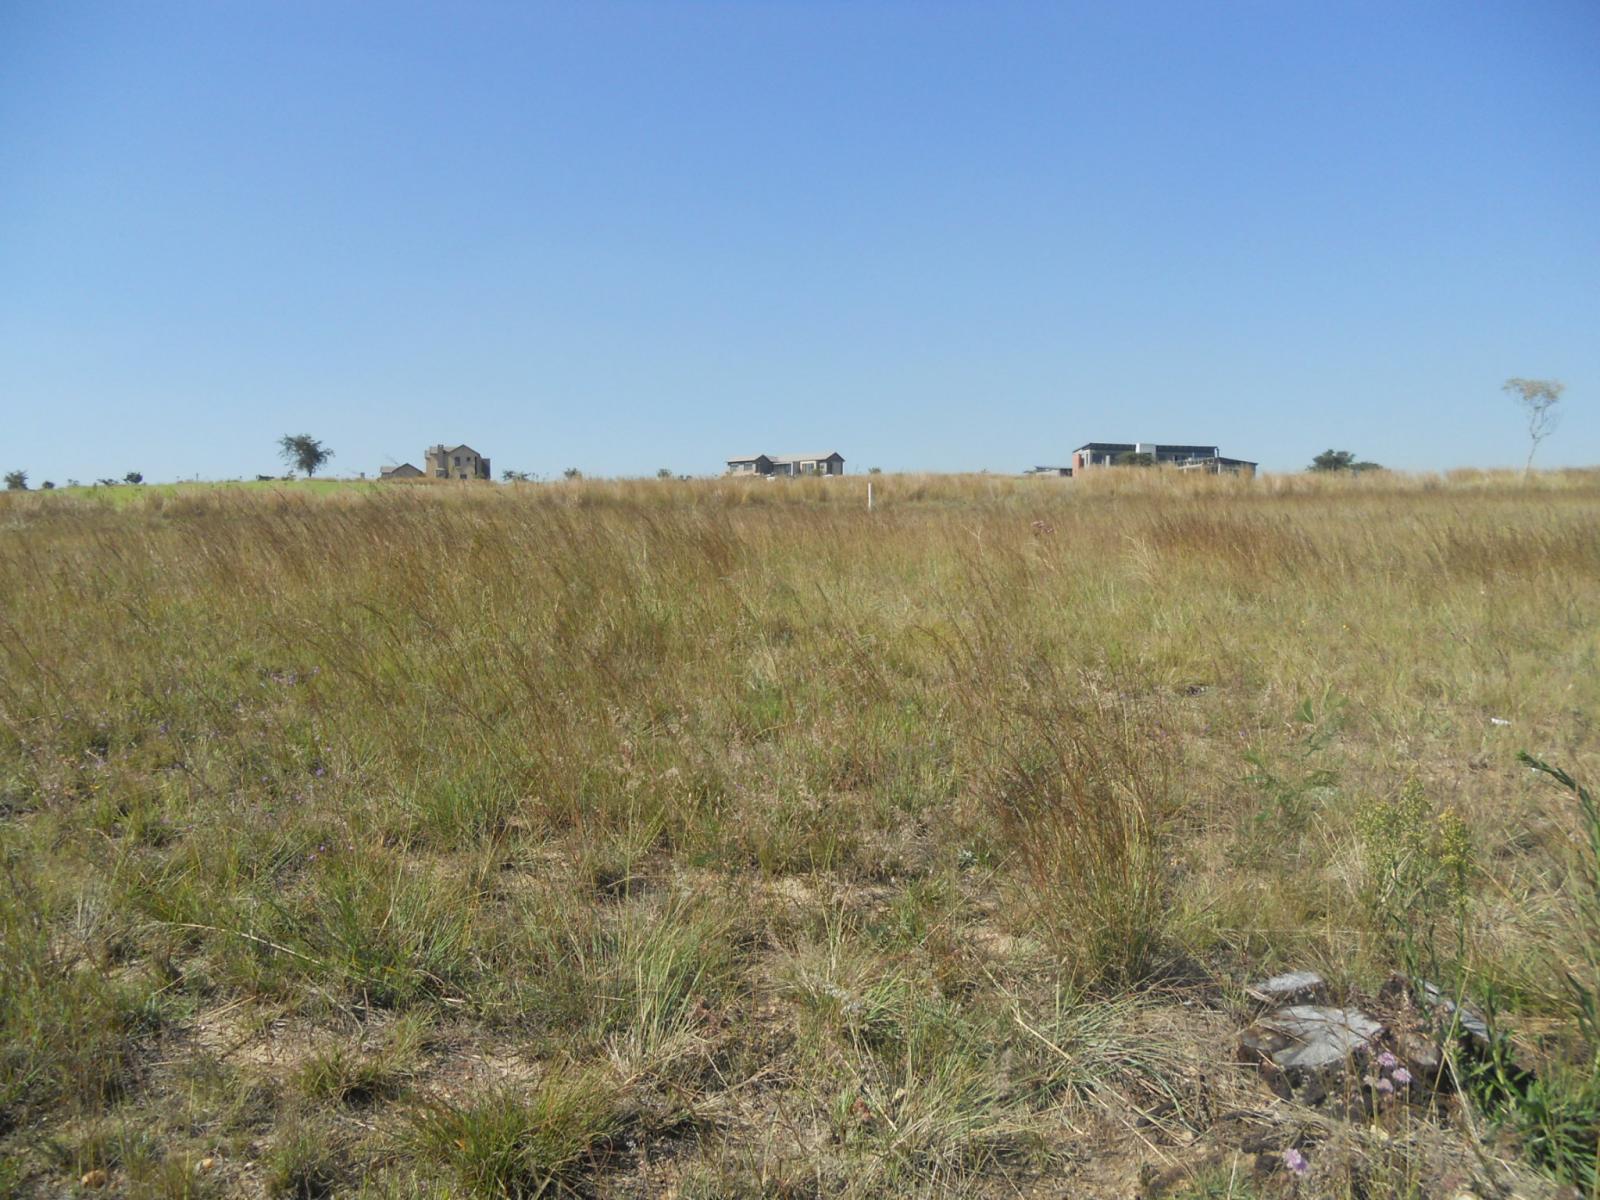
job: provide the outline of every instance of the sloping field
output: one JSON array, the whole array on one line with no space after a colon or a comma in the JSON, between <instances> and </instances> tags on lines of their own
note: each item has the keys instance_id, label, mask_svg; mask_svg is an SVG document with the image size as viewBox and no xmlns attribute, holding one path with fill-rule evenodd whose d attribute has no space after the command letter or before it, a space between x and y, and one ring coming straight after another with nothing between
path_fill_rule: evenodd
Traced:
<instances>
[{"instance_id":1,"label":"sloping field","mask_svg":"<svg viewBox=\"0 0 1600 1200\"><path fill-rule=\"evenodd\" d=\"M1600 1102L1596 855L1575 794L1517 761L1523 749L1585 781L1600 781L1600 476L1182 480L1132 470L1101 481L877 477L871 514L864 481L575 483L516 487L191 491L104 504L64 495L0 495L0 1197L86 1191L137 1196L1434 1196L1555 1195L1559 1177L1591 1187ZM1275 1095L1234 1049L1256 1009L1244 986L1285 967L1308 968L1395 1028L1411 1002L1404 979L1426 977L1487 1011L1497 1044L1474 1062L1451 1049L1437 1090L1364 1095L1364 1108Z\"/></svg>"}]
</instances>

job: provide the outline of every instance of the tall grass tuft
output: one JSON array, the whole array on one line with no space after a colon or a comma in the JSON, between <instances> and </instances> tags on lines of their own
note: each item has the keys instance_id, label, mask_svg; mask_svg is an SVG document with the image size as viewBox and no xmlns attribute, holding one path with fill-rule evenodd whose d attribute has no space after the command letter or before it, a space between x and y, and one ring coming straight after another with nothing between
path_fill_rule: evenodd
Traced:
<instances>
[{"instance_id":1,"label":"tall grass tuft","mask_svg":"<svg viewBox=\"0 0 1600 1200\"><path fill-rule=\"evenodd\" d=\"M116 983L55 933L37 884L24 864L0 862L0 1128L10 1127L25 1116L61 1106L70 1111L95 1111L123 1092L135 1067L136 1038L152 1014L137 988Z\"/></svg>"},{"instance_id":2,"label":"tall grass tuft","mask_svg":"<svg viewBox=\"0 0 1600 1200\"><path fill-rule=\"evenodd\" d=\"M1012 701L993 754L993 791L1007 851L1021 866L1017 900L1081 987L1113 987L1142 981L1157 967L1163 950L1171 889L1167 843L1175 808L1168 737L1157 723L1120 700L1090 691L1071 694L1073 684L1055 672L1042 672Z\"/></svg>"},{"instance_id":3,"label":"tall grass tuft","mask_svg":"<svg viewBox=\"0 0 1600 1200\"><path fill-rule=\"evenodd\" d=\"M536 1197L574 1194L584 1174L603 1167L607 1140L622 1128L623 1114L616 1086L595 1072L578 1071L549 1077L527 1095L506 1087L460 1103L437 1100L412 1111L402 1142L408 1150L448 1168L463 1195L491 1200L531 1200Z\"/></svg>"}]
</instances>

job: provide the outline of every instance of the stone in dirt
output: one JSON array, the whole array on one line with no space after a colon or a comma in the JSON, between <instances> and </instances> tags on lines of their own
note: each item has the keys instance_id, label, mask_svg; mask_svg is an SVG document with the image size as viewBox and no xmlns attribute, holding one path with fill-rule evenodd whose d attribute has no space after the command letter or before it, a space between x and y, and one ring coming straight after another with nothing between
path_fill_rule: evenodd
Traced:
<instances>
[{"instance_id":1,"label":"stone in dirt","mask_svg":"<svg viewBox=\"0 0 1600 1200\"><path fill-rule=\"evenodd\" d=\"M1327 1094L1328 1084L1354 1060L1365 1058L1381 1035L1384 1027L1360 1010L1313 1005L1293 1005L1273 1011L1246 1028L1240 1036L1241 1057L1259 1063L1267 1083L1281 1096L1286 1087L1301 1090L1306 1103L1315 1103Z\"/></svg>"},{"instance_id":2,"label":"stone in dirt","mask_svg":"<svg viewBox=\"0 0 1600 1200\"><path fill-rule=\"evenodd\" d=\"M1248 989L1251 996L1264 1003L1280 1005L1317 1004L1326 1002L1326 983L1320 975L1313 971L1298 970L1280 974L1259 982Z\"/></svg>"},{"instance_id":3,"label":"stone in dirt","mask_svg":"<svg viewBox=\"0 0 1600 1200\"><path fill-rule=\"evenodd\" d=\"M1486 1018L1468 1002L1459 1006L1436 985L1426 980L1418 980L1418 987L1428 1007L1444 1017L1447 1022L1453 1024L1458 1020L1460 1034L1473 1048L1481 1052L1487 1052L1491 1045L1490 1031Z\"/></svg>"},{"instance_id":4,"label":"stone in dirt","mask_svg":"<svg viewBox=\"0 0 1600 1200\"><path fill-rule=\"evenodd\" d=\"M1421 1032L1407 1030L1396 1034L1395 1047L1400 1057L1417 1081L1429 1087L1437 1086L1441 1079L1443 1068L1442 1049L1436 1039Z\"/></svg>"}]
</instances>

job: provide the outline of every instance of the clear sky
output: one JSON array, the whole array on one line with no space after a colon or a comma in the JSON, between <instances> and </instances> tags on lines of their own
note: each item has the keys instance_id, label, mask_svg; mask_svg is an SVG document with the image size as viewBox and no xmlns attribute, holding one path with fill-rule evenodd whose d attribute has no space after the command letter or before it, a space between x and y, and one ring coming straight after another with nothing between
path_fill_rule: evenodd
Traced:
<instances>
[{"instance_id":1,"label":"clear sky","mask_svg":"<svg viewBox=\"0 0 1600 1200\"><path fill-rule=\"evenodd\" d=\"M1510 375L1563 378L1565 422L1540 455L1550 465L1600 462L1600 5L1597 0L1088 2L794 0L369 3L0 0L0 465L61 482L140 470L154 480L277 471L276 438L305 430L335 447L337 473L373 472L439 441L471 443L500 467L604 474L713 473L730 453L838 448L851 468L1017 471L1092 439L1209 442L1273 469L1296 469L1330 445L1401 468L1521 464L1526 432L1499 384Z\"/></svg>"}]
</instances>

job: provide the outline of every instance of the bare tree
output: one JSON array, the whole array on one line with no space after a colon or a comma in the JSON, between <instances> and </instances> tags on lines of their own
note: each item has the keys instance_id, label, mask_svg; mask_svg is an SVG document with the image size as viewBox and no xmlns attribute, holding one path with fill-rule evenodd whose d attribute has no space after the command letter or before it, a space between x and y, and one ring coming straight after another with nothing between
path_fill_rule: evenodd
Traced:
<instances>
[{"instance_id":1,"label":"bare tree","mask_svg":"<svg viewBox=\"0 0 1600 1200\"><path fill-rule=\"evenodd\" d=\"M1530 450L1524 468L1525 475L1530 473L1533 459L1541 442L1553 432L1558 424L1560 415L1556 408L1564 391L1564 384L1557 380L1544 380L1511 378L1504 383L1502 390L1513 397L1524 410L1528 423Z\"/></svg>"}]
</instances>

